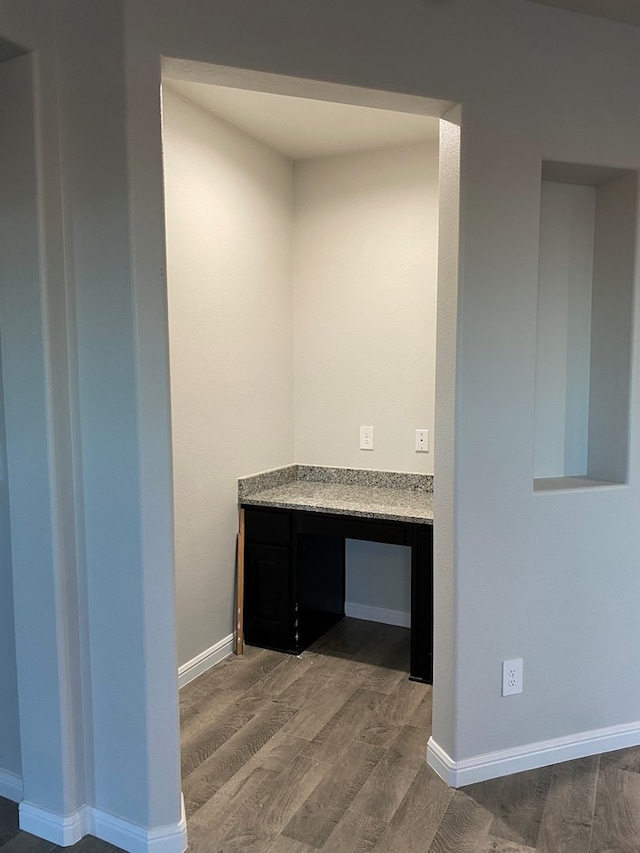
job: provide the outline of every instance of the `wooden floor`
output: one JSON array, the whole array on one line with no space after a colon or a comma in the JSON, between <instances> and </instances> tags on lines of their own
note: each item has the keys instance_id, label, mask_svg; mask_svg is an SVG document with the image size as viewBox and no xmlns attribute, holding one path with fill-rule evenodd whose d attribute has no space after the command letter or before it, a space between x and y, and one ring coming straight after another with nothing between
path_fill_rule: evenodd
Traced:
<instances>
[{"instance_id":1,"label":"wooden floor","mask_svg":"<svg viewBox=\"0 0 640 853\"><path fill-rule=\"evenodd\" d=\"M408 681L408 630L347 619L300 657L249 648L243 658L229 658L181 690L182 772L191 853L366 853L590 853L640 853L640 749L631 749L533 771L452 791L425 764L424 755L431 724L431 687ZM0 798L0 850L4 853L48 853L59 848L17 830L17 807ZM70 849L76 853L115 853L117 848L87 837Z\"/></svg>"}]
</instances>

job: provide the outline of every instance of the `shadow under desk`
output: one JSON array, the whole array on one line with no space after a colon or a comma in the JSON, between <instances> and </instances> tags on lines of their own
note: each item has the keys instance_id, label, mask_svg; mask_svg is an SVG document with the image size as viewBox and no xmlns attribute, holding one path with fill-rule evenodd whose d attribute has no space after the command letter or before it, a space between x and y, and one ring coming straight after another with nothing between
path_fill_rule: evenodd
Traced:
<instances>
[{"instance_id":1,"label":"shadow under desk","mask_svg":"<svg viewBox=\"0 0 640 853\"><path fill-rule=\"evenodd\" d=\"M432 550L433 510L432 477L426 475L293 465L238 480L241 515L240 547L244 554L244 639L248 644L295 654L302 652L345 615L345 540L349 538L411 547L411 628L410 679L432 683L433 671L433 563Z\"/></svg>"}]
</instances>

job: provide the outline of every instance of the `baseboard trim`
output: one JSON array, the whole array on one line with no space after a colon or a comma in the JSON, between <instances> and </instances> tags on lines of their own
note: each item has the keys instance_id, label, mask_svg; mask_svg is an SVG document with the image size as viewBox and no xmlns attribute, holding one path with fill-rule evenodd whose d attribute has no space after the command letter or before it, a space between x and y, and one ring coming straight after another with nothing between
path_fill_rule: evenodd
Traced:
<instances>
[{"instance_id":1,"label":"baseboard trim","mask_svg":"<svg viewBox=\"0 0 640 853\"><path fill-rule=\"evenodd\" d=\"M573 735L536 742L513 748L484 754L455 762L432 737L428 740L427 753L427 763L449 786L454 788L503 776L589 756L640 745L640 722L587 731Z\"/></svg>"},{"instance_id":2,"label":"baseboard trim","mask_svg":"<svg viewBox=\"0 0 640 853\"><path fill-rule=\"evenodd\" d=\"M450 787L456 787L455 764L448 754L435 742L432 736L428 740L426 752L426 762L445 783Z\"/></svg>"},{"instance_id":3,"label":"baseboard trim","mask_svg":"<svg viewBox=\"0 0 640 853\"><path fill-rule=\"evenodd\" d=\"M13 802L17 803L21 802L23 795L23 789L22 778L18 775L8 771L0 769L0 796Z\"/></svg>"},{"instance_id":4,"label":"baseboard trim","mask_svg":"<svg viewBox=\"0 0 640 853\"><path fill-rule=\"evenodd\" d=\"M179 688L181 688L233 653L234 641L234 635L230 634L208 649L204 651L191 660L179 667L178 672L178 682Z\"/></svg>"},{"instance_id":5,"label":"baseboard trim","mask_svg":"<svg viewBox=\"0 0 640 853\"><path fill-rule=\"evenodd\" d=\"M85 806L68 816L60 816L28 803L21 803L19 809L21 829L64 847L72 846L88 833L130 853L184 853L187 848L187 829L183 798L182 797L180 821L175 824L149 829L96 808Z\"/></svg>"},{"instance_id":6,"label":"baseboard trim","mask_svg":"<svg viewBox=\"0 0 640 853\"><path fill-rule=\"evenodd\" d=\"M355 618L391 625L410 628L411 626L411 618L409 612L371 606L350 602L345 602L345 615Z\"/></svg>"},{"instance_id":7,"label":"baseboard trim","mask_svg":"<svg viewBox=\"0 0 640 853\"><path fill-rule=\"evenodd\" d=\"M28 802L22 801L19 807L19 821L20 829L34 835L41 837L62 847L71 846L79 841L84 836L92 832L91 808L85 805L70 815L65 816L56 814Z\"/></svg>"},{"instance_id":8,"label":"baseboard trim","mask_svg":"<svg viewBox=\"0 0 640 853\"><path fill-rule=\"evenodd\" d=\"M94 824L92 834L98 838L132 853L184 853L187 848L187 827L184 806L184 800L182 797L181 818L178 823L151 829L147 829L131 822L99 810L93 810Z\"/></svg>"}]
</instances>

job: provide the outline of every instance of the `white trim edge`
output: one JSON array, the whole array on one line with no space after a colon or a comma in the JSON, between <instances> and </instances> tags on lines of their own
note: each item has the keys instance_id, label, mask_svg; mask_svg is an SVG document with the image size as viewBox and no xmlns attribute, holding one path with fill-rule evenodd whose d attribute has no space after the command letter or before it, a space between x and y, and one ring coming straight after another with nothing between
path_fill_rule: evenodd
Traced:
<instances>
[{"instance_id":1,"label":"white trim edge","mask_svg":"<svg viewBox=\"0 0 640 853\"><path fill-rule=\"evenodd\" d=\"M567 761L629 747L640 745L640 722L633 722L579 733L532 743L508 749L495 751L459 761L454 761L431 736L427 746L427 763L449 786L454 788L482 781Z\"/></svg>"},{"instance_id":2,"label":"white trim edge","mask_svg":"<svg viewBox=\"0 0 640 853\"><path fill-rule=\"evenodd\" d=\"M234 635L230 634L208 649L204 651L191 660L180 666L178 670L178 686L181 688L233 653L234 641Z\"/></svg>"},{"instance_id":3,"label":"white trim edge","mask_svg":"<svg viewBox=\"0 0 640 853\"><path fill-rule=\"evenodd\" d=\"M23 801L19 807L19 825L22 830L50 841L62 847L71 846L76 843L84 836L92 832L91 810L89 806L84 806L70 815L65 816L56 814L28 802Z\"/></svg>"},{"instance_id":4,"label":"white trim edge","mask_svg":"<svg viewBox=\"0 0 640 853\"><path fill-rule=\"evenodd\" d=\"M122 818L117 817L101 810L85 806L68 816L60 816L29 803L22 803L19 808L20 820L20 828L63 847L71 846L76 843L84 836L89 834L132 853L184 853L187 848L187 828L183 797L181 803L181 818L179 822L160 827L149 829Z\"/></svg>"},{"instance_id":5,"label":"white trim edge","mask_svg":"<svg viewBox=\"0 0 640 853\"><path fill-rule=\"evenodd\" d=\"M23 787L22 778L18 775L8 771L0 769L0 797L19 803L23 798Z\"/></svg>"},{"instance_id":6,"label":"white trim edge","mask_svg":"<svg viewBox=\"0 0 640 853\"><path fill-rule=\"evenodd\" d=\"M177 823L151 829L147 829L124 819L116 817L106 812L97 809L93 810L93 827L92 834L101 839L132 853L184 853L187 848L187 827L184 806L184 801L182 797L181 810L181 820Z\"/></svg>"},{"instance_id":7,"label":"white trim edge","mask_svg":"<svg viewBox=\"0 0 640 853\"><path fill-rule=\"evenodd\" d=\"M410 612L394 610L359 604L352 602L345 602L345 615L350 617L391 625L410 628L411 626Z\"/></svg>"}]
</instances>

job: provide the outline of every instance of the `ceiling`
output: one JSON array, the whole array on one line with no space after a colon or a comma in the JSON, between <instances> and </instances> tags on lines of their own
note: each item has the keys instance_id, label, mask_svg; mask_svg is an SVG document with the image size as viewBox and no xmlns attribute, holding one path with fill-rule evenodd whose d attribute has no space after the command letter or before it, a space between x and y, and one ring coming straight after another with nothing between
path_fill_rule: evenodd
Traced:
<instances>
[{"instance_id":1,"label":"ceiling","mask_svg":"<svg viewBox=\"0 0 640 853\"><path fill-rule=\"evenodd\" d=\"M172 80L162 84L195 104L235 126L292 160L299 160L332 156L356 151L410 143L438 141L439 119L431 117L355 105L275 94L208 84Z\"/></svg>"},{"instance_id":2,"label":"ceiling","mask_svg":"<svg viewBox=\"0 0 640 853\"><path fill-rule=\"evenodd\" d=\"M577 12L627 23L640 25L640 0L529 0L535 2Z\"/></svg>"},{"instance_id":3,"label":"ceiling","mask_svg":"<svg viewBox=\"0 0 640 853\"><path fill-rule=\"evenodd\" d=\"M394 145L438 141L439 120L432 117L383 109L264 92L205 83L171 79L163 84L191 102L242 130L292 160L302 160ZM640 0L528 0L540 4L640 26Z\"/></svg>"}]
</instances>

